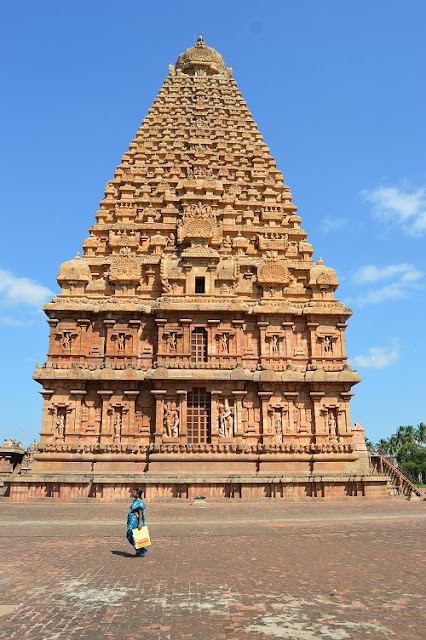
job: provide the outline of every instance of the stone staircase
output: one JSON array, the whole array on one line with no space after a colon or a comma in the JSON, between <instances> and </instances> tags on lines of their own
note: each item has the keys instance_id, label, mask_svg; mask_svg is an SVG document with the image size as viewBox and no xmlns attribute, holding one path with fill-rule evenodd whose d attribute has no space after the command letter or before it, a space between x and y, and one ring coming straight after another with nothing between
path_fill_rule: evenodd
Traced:
<instances>
[{"instance_id":1,"label":"stone staircase","mask_svg":"<svg viewBox=\"0 0 426 640\"><path fill-rule=\"evenodd\" d=\"M373 473L389 476L392 487L398 495L404 495L411 499L425 499L425 491L416 486L416 479L406 470L396 465L396 464L392 459L380 454L374 454L370 456L370 463Z\"/></svg>"}]
</instances>

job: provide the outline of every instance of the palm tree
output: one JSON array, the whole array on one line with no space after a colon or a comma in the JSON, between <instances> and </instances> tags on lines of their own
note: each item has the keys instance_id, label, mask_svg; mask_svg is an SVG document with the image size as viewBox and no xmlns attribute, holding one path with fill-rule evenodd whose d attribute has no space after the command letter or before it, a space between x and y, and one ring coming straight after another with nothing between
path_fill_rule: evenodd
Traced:
<instances>
[{"instance_id":1,"label":"palm tree","mask_svg":"<svg viewBox=\"0 0 426 640\"><path fill-rule=\"evenodd\" d=\"M389 452L389 441L386 439L381 439L376 445L377 452L381 455L387 455Z\"/></svg>"},{"instance_id":2,"label":"palm tree","mask_svg":"<svg viewBox=\"0 0 426 640\"><path fill-rule=\"evenodd\" d=\"M367 438L366 437L365 442L366 446L368 451L370 455L375 453L376 446Z\"/></svg>"},{"instance_id":3,"label":"palm tree","mask_svg":"<svg viewBox=\"0 0 426 640\"><path fill-rule=\"evenodd\" d=\"M395 437L398 449L399 448L411 441L411 435L414 430L413 426L399 426L396 433L393 437Z\"/></svg>"},{"instance_id":4,"label":"palm tree","mask_svg":"<svg viewBox=\"0 0 426 640\"><path fill-rule=\"evenodd\" d=\"M422 422L417 425L415 436L416 441L421 444L425 444L426 442L426 424Z\"/></svg>"},{"instance_id":5,"label":"palm tree","mask_svg":"<svg viewBox=\"0 0 426 640\"><path fill-rule=\"evenodd\" d=\"M400 447L399 442L398 444L398 439L397 435L393 434L388 440L388 453L390 456L394 456L397 454Z\"/></svg>"},{"instance_id":6,"label":"palm tree","mask_svg":"<svg viewBox=\"0 0 426 640\"><path fill-rule=\"evenodd\" d=\"M407 426L405 429L406 444L415 442L416 438L416 429L412 426Z\"/></svg>"}]
</instances>

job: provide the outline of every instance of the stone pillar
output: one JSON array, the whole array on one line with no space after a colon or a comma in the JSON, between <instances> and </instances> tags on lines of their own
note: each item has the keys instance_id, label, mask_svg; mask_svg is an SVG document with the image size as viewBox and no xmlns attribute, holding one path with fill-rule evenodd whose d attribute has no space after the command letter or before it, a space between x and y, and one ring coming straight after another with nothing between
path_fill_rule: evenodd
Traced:
<instances>
[{"instance_id":1,"label":"stone pillar","mask_svg":"<svg viewBox=\"0 0 426 640\"><path fill-rule=\"evenodd\" d=\"M307 327L310 333L310 353L308 354L308 358L313 364L319 356L317 355L316 350L316 330L320 323L312 322L307 322Z\"/></svg>"},{"instance_id":2,"label":"stone pillar","mask_svg":"<svg viewBox=\"0 0 426 640\"><path fill-rule=\"evenodd\" d=\"M209 347L211 355L216 357L220 355L220 351L218 352L218 348L217 336L215 328L220 324L220 320L212 319L208 319L207 324L211 327L210 334Z\"/></svg>"},{"instance_id":3,"label":"stone pillar","mask_svg":"<svg viewBox=\"0 0 426 640\"><path fill-rule=\"evenodd\" d=\"M187 356L191 356L191 345L190 326L193 320L183 318L185 319L180 319L180 323L183 328L183 355Z\"/></svg>"},{"instance_id":4,"label":"stone pillar","mask_svg":"<svg viewBox=\"0 0 426 640\"><path fill-rule=\"evenodd\" d=\"M324 392L310 392L310 397L312 398L314 407L313 412L314 419L313 422L313 434L318 437L316 440L317 443L321 443L324 439L324 435L325 436L329 437L325 427L325 422L321 415L321 400L324 395Z\"/></svg>"},{"instance_id":5,"label":"stone pillar","mask_svg":"<svg viewBox=\"0 0 426 640\"><path fill-rule=\"evenodd\" d=\"M103 351L102 355L106 356L111 355L116 355L112 353L111 352L109 341L111 329L113 328L115 324L115 320L110 319L106 319L102 322L104 322L105 330L104 342L103 347Z\"/></svg>"},{"instance_id":6,"label":"stone pillar","mask_svg":"<svg viewBox=\"0 0 426 640\"><path fill-rule=\"evenodd\" d=\"M218 441L219 433L219 412L218 408L219 404L222 394L222 390L212 390L211 393L211 439L212 443L216 443Z\"/></svg>"},{"instance_id":7,"label":"stone pillar","mask_svg":"<svg viewBox=\"0 0 426 640\"><path fill-rule=\"evenodd\" d=\"M80 348L79 353L82 358L86 355L87 335L88 328L90 325L90 319L78 319L77 322L80 327Z\"/></svg>"},{"instance_id":8,"label":"stone pillar","mask_svg":"<svg viewBox=\"0 0 426 640\"><path fill-rule=\"evenodd\" d=\"M102 413L100 429L100 443L108 443L109 439L112 434L109 429L108 421L108 417L109 401L113 394L113 390L98 390L97 393L101 397L102 403Z\"/></svg>"},{"instance_id":9,"label":"stone pillar","mask_svg":"<svg viewBox=\"0 0 426 640\"><path fill-rule=\"evenodd\" d=\"M244 436L242 421L242 401L243 397L247 394L247 391L232 391L234 398L234 418L236 425L234 423L234 432L235 436L240 437Z\"/></svg>"},{"instance_id":10,"label":"stone pillar","mask_svg":"<svg viewBox=\"0 0 426 640\"><path fill-rule=\"evenodd\" d=\"M187 390L177 390L176 393L178 397L179 403L179 417L180 421L179 430L179 436L186 439L187 431Z\"/></svg>"},{"instance_id":11,"label":"stone pillar","mask_svg":"<svg viewBox=\"0 0 426 640\"><path fill-rule=\"evenodd\" d=\"M49 411L51 407L50 404L51 399L54 394L54 390L44 389L38 392L43 396L44 400L42 414L42 422L40 435L53 435L54 431L52 427L52 422L51 415Z\"/></svg>"},{"instance_id":12,"label":"stone pillar","mask_svg":"<svg viewBox=\"0 0 426 640\"><path fill-rule=\"evenodd\" d=\"M79 438L81 430L81 409L82 401L87 392L84 390L70 390L70 392L75 398L74 429L67 429L67 435L73 435L75 436L71 439L75 442L77 442Z\"/></svg>"},{"instance_id":13,"label":"stone pillar","mask_svg":"<svg viewBox=\"0 0 426 640\"><path fill-rule=\"evenodd\" d=\"M266 329L269 325L268 322L258 322L257 324L259 332L259 350L260 358L262 358L266 356L266 343Z\"/></svg>"},{"instance_id":14,"label":"stone pillar","mask_svg":"<svg viewBox=\"0 0 426 640\"><path fill-rule=\"evenodd\" d=\"M154 434L155 442L158 443L162 442L163 435L164 419L164 398L166 394L166 390L153 390L150 392L154 395L156 404L155 409L155 432Z\"/></svg>"},{"instance_id":15,"label":"stone pillar","mask_svg":"<svg viewBox=\"0 0 426 640\"><path fill-rule=\"evenodd\" d=\"M293 323L291 322L283 322L282 325L285 331L285 352L284 354L287 359L291 359L292 355L291 344L291 338Z\"/></svg>"},{"instance_id":16,"label":"stone pillar","mask_svg":"<svg viewBox=\"0 0 426 640\"><path fill-rule=\"evenodd\" d=\"M206 280L206 294L213 295L214 295L215 291L215 282L216 264L209 264L207 267L207 272L209 276Z\"/></svg>"},{"instance_id":17,"label":"stone pillar","mask_svg":"<svg viewBox=\"0 0 426 640\"><path fill-rule=\"evenodd\" d=\"M339 331L339 344L340 352L336 353L336 356L342 358L346 360L345 338L344 332L346 327L348 326L347 324L343 322L344 323L338 323L337 322L336 327Z\"/></svg>"},{"instance_id":18,"label":"stone pillar","mask_svg":"<svg viewBox=\"0 0 426 640\"><path fill-rule=\"evenodd\" d=\"M167 322L167 319L160 319L156 318L155 321L157 325L157 359L161 357L166 355L166 351L164 347L163 332L164 334L164 327Z\"/></svg>"},{"instance_id":19,"label":"stone pillar","mask_svg":"<svg viewBox=\"0 0 426 640\"><path fill-rule=\"evenodd\" d=\"M298 396L298 392L285 392L284 395L288 403L288 435L295 435L296 431L294 423L294 403Z\"/></svg>"},{"instance_id":20,"label":"stone pillar","mask_svg":"<svg viewBox=\"0 0 426 640\"><path fill-rule=\"evenodd\" d=\"M273 440L273 434L271 426L271 421L269 415L269 401L273 394L273 391L264 392L266 391L259 391L258 395L261 401L262 429L261 427L262 440L264 444L272 444Z\"/></svg>"},{"instance_id":21,"label":"stone pillar","mask_svg":"<svg viewBox=\"0 0 426 640\"><path fill-rule=\"evenodd\" d=\"M241 358L243 354L242 355L241 344L241 336L242 326L244 325L244 321L242 320L233 320L232 323L234 326L236 331L235 336L235 352L238 358Z\"/></svg>"},{"instance_id":22,"label":"stone pillar","mask_svg":"<svg viewBox=\"0 0 426 640\"><path fill-rule=\"evenodd\" d=\"M129 407L128 422L128 426L127 433L136 436L137 432L136 431L136 423L135 408L136 400L139 395L139 390L125 390L123 394L129 398Z\"/></svg>"},{"instance_id":23,"label":"stone pillar","mask_svg":"<svg viewBox=\"0 0 426 640\"><path fill-rule=\"evenodd\" d=\"M338 422L337 426L338 430L337 432L341 435L346 434L351 434L350 403L350 399L356 394L348 392L341 392L341 396L344 402L345 408L344 412L338 411ZM339 415L341 413L344 415Z\"/></svg>"}]
</instances>

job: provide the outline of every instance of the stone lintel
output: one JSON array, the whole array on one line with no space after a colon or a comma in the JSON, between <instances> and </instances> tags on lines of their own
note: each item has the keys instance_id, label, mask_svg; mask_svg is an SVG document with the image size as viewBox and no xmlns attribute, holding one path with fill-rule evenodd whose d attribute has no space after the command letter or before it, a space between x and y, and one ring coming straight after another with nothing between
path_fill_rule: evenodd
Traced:
<instances>
[{"instance_id":1,"label":"stone lintel","mask_svg":"<svg viewBox=\"0 0 426 640\"><path fill-rule=\"evenodd\" d=\"M167 390L151 390L151 394L155 396L163 396L167 394Z\"/></svg>"},{"instance_id":2,"label":"stone lintel","mask_svg":"<svg viewBox=\"0 0 426 640\"><path fill-rule=\"evenodd\" d=\"M161 318L155 318L155 322L159 325L165 325L167 323L167 319Z\"/></svg>"},{"instance_id":3,"label":"stone lintel","mask_svg":"<svg viewBox=\"0 0 426 640\"><path fill-rule=\"evenodd\" d=\"M207 320L208 324L209 324L213 326L215 325L219 325L221 321L218 319L209 319Z\"/></svg>"},{"instance_id":4,"label":"stone lintel","mask_svg":"<svg viewBox=\"0 0 426 640\"><path fill-rule=\"evenodd\" d=\"M42 390L40 390L39 393L44 397L48 398L54 394L55 392L54 390L44 389Z\"/></svg>"},{"instance_id":5,"label":"stone lintel","mask_svg":"<svg viewBox=\"0 0 426 640\"><path fill-rule=\"evenodd\" d=\"M105 396L105 397L113 395L114 391L112 390L99 390L98 389L97 394L101 396Z\"/></svg>"},{"instance_id":6,"label":"stone lintel","mask_svg":"<svg viewBox=\"0 0 426 640\"><path fill-rule=\"evenodd\" d=\"M322 398L325 394L325 392L319 391L313 391L308 394L314 399L318 399Z\"/></svg>"},{"instance_id":7,"label":"stone lintel","mask_svg":"<svg viewBox=\"0 0 426 640\"><path fill-rule=\"evenodd\" d=\"M110 327L114 326L116 322L116 320L110 319L104 319L103 322L105 326Z\"/></svg>"},{"instance_id":8,"label":"stone lintel","mask_svg":"<svg viewBox=\"0 0 426 640\"><path fill-rule=\"evenodd\" d=\"M190 325L193 321L193 319L184 318L180 318L182 319L179 319L179 322L184 325Z\"/></svg>"},{"instance_id":9,"label":"stone lintel","mask_svg":"<svg viewBox=\"0 0 426 640\"><path fill-rule=\"evenodd\" d=\"M59 319L55 318L49 318L47 321L49 325L53 328L54 327L59 323Z\"/></svg>"},{"instance_id":10,"label":"stone lintel","mask_svg":"<svg viewBox=\"0 0 426 640\"><path fill-rule=\"evenodd\" d=\"M72 395L77 396L83 396L87 394L87 391L82 389L71 389L70 392Z\"/></svg>"},{"instance_id":11,"label":"stone lintel","mask_svg":"<svg viewBox=\"0 0 426 640\"><path fill-rule=\"evenodd\" d=\"M137 390L124 390L124 392L123 392L126 396L130 396L130 397L134 396L134 397L138 396L140 392Z\"/></svg>"},{"instance_id":12,"label":"stone lintel","mask_svg":"<svg viewBox=\"0 0 426 640\"><path fill-rule=\"evenodd\" d=\"M89 319L85 318L79 318L78 320L77 318L77 323L81 325L82 326L86 326L90 325L91 321Z\"/></svg>"}]
</instances>

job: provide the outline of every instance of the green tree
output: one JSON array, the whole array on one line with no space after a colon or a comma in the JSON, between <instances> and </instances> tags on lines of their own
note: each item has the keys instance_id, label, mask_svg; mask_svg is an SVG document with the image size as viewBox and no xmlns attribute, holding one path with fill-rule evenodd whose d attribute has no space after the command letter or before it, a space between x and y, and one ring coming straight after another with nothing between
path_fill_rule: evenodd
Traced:
<instances>
[{"instance_id":1,"label":"green tree","mask_svg":"<svg viewBox=\"0 0 426 640\"><path fill-rule=\"evenodd\" d=\"M366 437L365 442L366 446L369 453L372 454L374 453L377 446L367 438Z\"/></svg>"},{"instance_id":2,"label":"green tree","mask_svg":"<svg viewBox=\"0 0 426 640\"><path fill-rule=\"evenodd\" d=\"M380 439L378 443L376 444L376 448L379 454L382 455L388 455L389 451L389 441L386 439Z\"/></svg>"},{"instance_id":3,"label":"green tree","mask_svg":"<svg viewBox=\"0 0 426 640\"><path fill-rule=\"evenodd\" d=\"M397 459L400 465L408 471L414 476L417 477L420 472L425 478L426 474L426 447L414 442L410 442L401 447L398 453Z\"/></svg>"},{"instance_id":4,"label":"green tree","mask_svg":"<svg viewBox=\"0 0 426 640\"><path fill-rule=\"evenodd\" d=\"M422 422L417 425L415 436L416 441L421 444L425 444L426 442L426 424Z\"/></svg>"}]
</instances>

